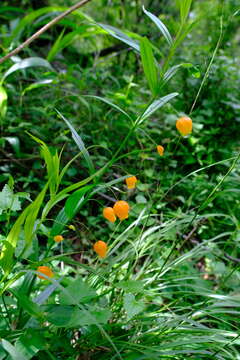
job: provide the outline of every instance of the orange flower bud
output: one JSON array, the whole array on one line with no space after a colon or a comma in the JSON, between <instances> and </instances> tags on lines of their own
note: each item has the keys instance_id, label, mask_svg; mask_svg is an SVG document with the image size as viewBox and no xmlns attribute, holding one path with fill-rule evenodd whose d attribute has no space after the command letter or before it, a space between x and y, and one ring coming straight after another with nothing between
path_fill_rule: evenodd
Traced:
<instances>
[{"instance_id":1,"label":"orange flower bud","mask_svg":"<svg viewBox=\"0 0 240 360\"><path fill-rule=\"evenodd\" d=\"M176 121L176 127L177 129L183 137L184 136L189 135L192 131L192 121L189 117L185 116L180 118Z\"/></svg>"},{"instance_id":2,"label":"orange flower bud","mask_svg":"<svg viewBox=\"0 0 240 360\"><path fill-rule=\"evenodd\" d=\"M164 147L160 145L158 145L157 148L158 154L161 156L163 156L164 152Z\"/></svg>"},{"instance_id":3,"label":"orange flower bud","mask_svg":"<svg viewBox=\"0 0 240 360\"><path fill-rule=\"evenodd\" d=\"M58 243L64 240L63 236L61 235L57 235L55 236L54 237L54 241Z\"/></svg>"},{"instance_id":4,"label":"orange flower bud","mask_svg":"<svg viewBox=\"0 0 240 360\"><path fill-rule=\"evenodd\" d=\"M52 278L54 275L51 269L47 266L39 266L37 269L37 271L49 277L50 278ZM42 279L47 280L46 278L40 275L37 275L38 278Z\"/></svg>"},{"instance_id":5,"label":"orange flower bud","mask_svg":"<svg viewBox=\"0 0 240 360\"><path fill-rule=\"evenodd\" d=\"M103 209L103 214L104 218L105 218L111 222L114 223L116 221L116 217L114 211L112 207L107 207Z\"/></svg>"},{"instance_id":6,"label":"orange flower bud","mask_svg":"<svg viewBox=\"0 0 240 360\"><path fill-rule=\"evenodd\" d=\"M106 257L108 248L106 243L103 241L98 241L94 244L93 248L96 253L97 253L100 258L104 258Z\"/></svg>"},{"instance_id":7,"label":"orange flower bud","mask_svg":"<svg viewBox=\"0 0 240 360\"><path fill-rule=\"evenodd\" d=\"M128 214L130 209L129 204L125 201L118 201L114 204L113 208L114 212L121 221L128 218Z\"/></svg>"},{"instance_id":8,"label":"orange flower bud","mask_svg":"<svg viewBox=\"0 0 240 360\"><path fill-rule=\"evenodd\" d=\"M127 189L134 189L136 187L137 179L135 176L130 176L132 177L129 177L125 179L127 187L129 188Z\"/></svg>"}]
</instances>

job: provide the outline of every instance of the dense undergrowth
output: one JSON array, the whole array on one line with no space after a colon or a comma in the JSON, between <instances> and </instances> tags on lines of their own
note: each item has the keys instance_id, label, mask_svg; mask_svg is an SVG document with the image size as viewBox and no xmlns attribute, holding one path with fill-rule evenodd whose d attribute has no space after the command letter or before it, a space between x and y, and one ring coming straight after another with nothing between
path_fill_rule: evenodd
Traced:
<instances>
[{"instance_id":1,"label":"dense undergrowth","mask_svg":"<svg viewBox=\"0 0 240 360\"><path fill-rule=\"evenodd\" d=\"M0 103L1 134L0 179L1 260L0 303L0 359L124 359L128 360L181 359L240 359L239 320L240 292L239 153L239 10L237 1L182 1L170 2L144 1L145 9L139 1L93 1L65 18L20 53L1 64ZM20 1L3 1L0 10L1 57L6 54L73 3L65 1ZM129 217L111 222L102 216L103 208L113 207L117 200L125 201L130 205ZM176 120L187 115L193 120L193 131L184 137L176 130ZM108 248L106 256L104 250L97 259L93 245L102 240ZM130 176L137 176L136 188L128 189L126 179ZM157 152L158 144L164 147L163 156Z\"/></svg>"}]
</instances>

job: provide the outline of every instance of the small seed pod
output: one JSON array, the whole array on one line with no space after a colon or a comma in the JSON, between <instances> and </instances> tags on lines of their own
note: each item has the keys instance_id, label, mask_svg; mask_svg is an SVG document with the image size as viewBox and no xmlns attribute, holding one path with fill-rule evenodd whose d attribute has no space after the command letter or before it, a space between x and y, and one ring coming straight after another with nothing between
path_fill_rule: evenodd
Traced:
<instances>
[{"instance_id":1,"label":"small seed pod","mask_svg":"<svg viewBox=\"0 0 240 360\"><path fill-rule=\"evenodd\" d=\"M192 119L186 116L179 118L176 122L176 127L180 134L183 136L189 135L192 131Z\"/></svg>"},{"instance_id":2,"label":"small seed pod","mask_svg":"<svg viewBox=\"0 0 240 360\"><path fill-rule=\"evenodd\" d=\"M129 214L129 210L130 210L129 204L125 201L121 201L123 200L116 202L113 207L114 212L121 221L128 218Z\"/></svg>"},{"instance_id":3,"label":"small seed pod","mask_svg":"<svg viewBox=\"0 0 240 360\"><path fill-rule=\"evenodd\" d=\"M100 258L105 258L107 254L108 247L106 243L103 241L98 241L94 244L93 248L96 253L97 253Z\"/></svg>"},{"instance_id":4,"label":"small seed pod","mask_svg":"<svg viewBox=\"0 0 240 360\"><path fill-rule=\"evenodd\" d=\"M50 278L52 278L54 275L51 269L47 266L39 266L37 269L38 272L43 274L49 277ZM42 279L47 280L46 278L40 275L37 275L38 278Z\"/></svg>"},{"instance_id":5,"label":"small seed pod","mask_svg":"<svg viewBox=\"0 0 240 360\"><path fill-rule=\"evenodd\" d=\"M114 211L112 207L107 207L103 209L103 214L104 218L105 218L109 221L113 223L116 221L116 217Z\"/></svg>"},{"instance_id":6,"label":"small seed pod","mask_svg":"<svg viewBox=\"0 0 240 360\"><path fill-rule=\"evenodd\" d=\"M137 179L135 176L131 176L131 177L126 178L126 184L129 190L130 189L134 189L136 187Z\"/></svg>"},{"instance_id":7,"label":"small seed pod","mask_svg":"<svg viewBox=\"0 0 240 360\"><path fill-rule=\"evenodd\" d=\"M164 147L160 145L157 146L157 151L160 156L163 156L164 152Z\"/></svg>"},{"instance_id":8,"label":"small seed pod","mask_svg":"<svg viewBox=\"0 0 240 360\"><path fill-rule=\"evenodd\" d=\"M54 237L54 241L58 243L63 241L64 239L62 235L57 235L55 236Z\"/></svg>"}]
</instances>

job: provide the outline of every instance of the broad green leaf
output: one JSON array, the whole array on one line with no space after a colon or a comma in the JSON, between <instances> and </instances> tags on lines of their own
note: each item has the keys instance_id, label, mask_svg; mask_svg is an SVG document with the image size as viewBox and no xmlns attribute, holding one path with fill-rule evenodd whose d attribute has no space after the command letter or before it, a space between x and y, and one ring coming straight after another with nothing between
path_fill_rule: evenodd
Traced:
<instances>
[{"instance_id":1,"label":"broad green leaf","mask_svg":"<svg viewBox=\"0 0 240 360\"><path fill-rule=\"evenodd\" d=\"M143 5L143 10L146 15L154 22L161 32L170 46L173 44L173 41L171 36L167 28L160 19L150 12L146 10L144 6Z\"/></svg>"},{"instance_id":2,"label":"broad green leaf","mask_svg":"<svg viewBox=\"0 0 240 360\"><path fill-rule=\"evenodd\" d=\"M11 359L12 360L26 360L24 356L20 353L18 351L10 342L4 339L1 339L1 342L2 346L6 352L10 355Z\"/></svg>"},{"instance_id":3,"label":"broad green leaf","mask_svg":"<svg viewBox=\"0 0 240 360\"><path fill-rule=\"evenodd\" d=\"M21 70L32 67L44 67L50 69L51 71L55 71L54 70L49 62L42 58L38 57L30 57L18 62L9 68L4 74L2 78L1 83L10 75L15 72Z\"/></svg>"},{"instance_id":4,"label":"broad green leaf","mask_svg":"<svg viewBox=\"0 0 240 360\"><path fill-rule=\"evenodd\" d=\"M54 221L54 223L51 230L50 235L50 236L54 236L62 233L63 230L65 226L70 220L68 216L66 215L65 210L63 207L59 212L57 216Z\"/></svg>"},{"instance_id":5,"label":"broad green leaf","mask_svg":"<svg viewBox=\"0 0 240 360\"><path fill-rule=\"evenodd\" d=\"M105 309L99 308L95 306L96 307L90 307L87 312L76 308L72 315L72 317L69 324L68 323L68 327L77 327L82 326L97 325L103 324L101 325L107 324L107 323L111 317L111 313L109 309Z\"/></svg>"},{"instance_id":6,"label":"broad green leaf","mask_svg":"<svg viewBox=\"0 0 240 360\"><path fill-rule=\"evenodd\" d=\"M70 322L72 317L75 310L75 307L71 306L53 305L48 305L45 310L46 317L48 321L49 322L58 327L66 327Z\"/></svg>"},{"instance_id":7,"label":"broad green leaf","mask_svg":"<svg viewBox=\"0 0 240 360\"><path fill-rule=\"evenodd\" d=\"M4 87L0 85L0 117L4 118L5 115L7 110L7 97L8 99L7 93Z\"/></svg>"},{"instance_id":8,"label":"broad green leaf","mask_svg":"<svg viewBox=\"0 0 240 360\"><path fill-rule=\"evenodd\" d=\"M38 353L39 350L43 350L44 349L46 345L45 341L46 341L42 333L37 330L32 329L28 329L24 332L25 333L19 337L15 344L16 351L23 356L25 360L29 360L32 359L34 355Z\"/></svg>"},{"instance_id":9,"label":"broad green leaf","mask_svg":"<svg viewBox=\"0 0 240 360\"><path fill-rule=\"evenodd\" d=\"M102 309L95 306L91 307L87 310L80 310L77 306L57 305L51 305L46 308L47 317L48 321L58 327L67 327L71 328L83 326L96 325L106 324L110 318L112 313L107 309Z\"/></svg>"},{"instance_id":10,"label":"broad green leaf","mask_svg":"<svg viewBox=\"0 0 240 360\"><path fill-rule=\"evenodd\" d=\"M21 288L19 291L11 289L11 293L17 298L20 305L23 309L25 311L30 315L35 317L38 318L43 318L43 313L39 305L33 302L29 297L29 296L24 295L21 291Z\"/></svg>"},{"instance_id":11,"label":"broad green leaf","mask_svg":"<svg viewBox=\"0 0 240 360\"><path fill-rule=\"evenodd\" d=\"M114 27L100 23L97 24L102 28L109 34L115 38L121 41L130 46L139 52L140 50L139 43L118 29Z\"/></svg>"},{"instance_id":12,"label":"broad green leaf","mask_svg":"<svg viewBox=\"0 0 240 360\"><path fill-rule=\"evenodd\" d=\"M80 303L89 302L89 300L94 298L95 296L96 298L96 292L87 284L80 278L75 279L70 285L65 288L65 291L60 294L59 299L61 305L76 305Z\"/></svg>"},{"instance_id":13,"label":"broad green leaf","mask_svg":"<svg viewBox=\"0 0 240 360\"><path fill-rule=\"evenodd\" d=\"M158 75L155 60L152 49L151 44L148 39L145 37L141 39L140 46L140 51L144 72L146 77L150 88L153 95L154 97L157 93L158 87Z\"/></svg>"},{"instance_id":14,"label":"broad green leaf","mask_svg":"<svg viewBox=\"0 0 240 360\"><path fill-rule=\"evenodd\" d=\"M69 121L57 110L56 110L58 114L65 122L71 131L73 139L82 153L82 154L85 159L89 169L90 174L93 174L95 170L94 171L94 166L89 153L84 144L80 136L76 131Z\"/></svg>"},{"instance_id":15,"label":"broad green leaf","mask_svg":"<svg viewBox=\"0 0 240 360\"><path fill-rule=\"evenodd\" d=\"M137 315L144 310L145 306L145 305L142 301L136 300L135 296L132 294L128 293L124 295L124 300L123 302L124 308L127 314L127 321L131 320L133 317Z\"/></svg>"},{"instance_id":16,"label":"broad green leaf","mask_svg":"<svg viewBox=\"0 0 240 360\"><path fill-rule=\"evenodd\" d=\"M159 109L175 97L178 96L178 93L171 93L159 99L154 101L145 111L144 113L138 121L137 119L137 123L140 124L147 118L151 115L157 110Z\"/></svg>"},{"instance_id":17,"label":"broad green leaf","mask_svg":"<svg viewBox=\"0 0 240 360\"><path fill-rule=\"evenodd\" d=\"M134 293L139 293L144 292L144 286L142 281L138 280L129 280L125 281L122 281L116 284L116 287L120 288L127 292Z\"/></svg>"},{"instance_id":18,"label":"broad green leaf","mask_svg":"<svg viewBox=\"0 0 240 360\"><path fill-rule=\"evenodd\" d=\"M79 190L75 191L74 193L70 195L65 204L65 207L64 207L66 215L70 219L76 214L80 206L84 200L84 196L87 192L93 188L93 185L88 185Z\"/></svg>"},{"instance_id":19,"label":"broad green leaf","mask_svg":"<svg viewBox=\"0 0 240 360\"><path fill-rule=\"evenodd\" d=\"M0 215L1 215L3 211L12 210L12 211L16 211L21 210L21 205L19 201L19 196L13 193L8 184L5 184L2 191L0 193Z\"/></svg>"}]
</instances>

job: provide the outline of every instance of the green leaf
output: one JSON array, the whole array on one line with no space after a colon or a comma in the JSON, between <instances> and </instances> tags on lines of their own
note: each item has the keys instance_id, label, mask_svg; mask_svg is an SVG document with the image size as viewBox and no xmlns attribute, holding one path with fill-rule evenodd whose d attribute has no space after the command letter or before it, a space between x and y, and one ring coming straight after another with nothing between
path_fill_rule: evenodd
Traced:
<instances>
[{"instance_id":1,"label":"green leaf","mask_svg":"<svg viewBox=\"0 0 240 360\"><path fill-rule=\"evenodd\" d=\"M21 210L21 205L19 201L19 196L13 193L8 184L5 184L2 191L0 193L0 215L1 215L3 211L11 210L12 211L16 211Z\"/></svg>"},{"instance_id":2,"label":"green leaf","mask_svg":"<svg viewBox=\"0 0 240 360\"><path fill-rule=\"evenodd\" d=\"M42 58L38 57L29 57L31 58L27 58L15 64L8 69L3 76L1 82L2 82L10 75L15 72L19 70L22 70L31 67L45 67L51 70L51 71L55 71L54 70L50 64L49 62Z\"/></svg>"},{"instance_id":3,"label":"green leaf","mask_svg":"<svg viewBox=\"0 0 240 360\"><path fill-rule=\"evenodd\" d=\"M20 156L20 142L18 137L4 137L4 138L12 147L18 157Z\"/></svg>"},{"instance_id":4,"label":"green leaf","mask_svg":"<svg viewBox=\"0 0 240 360\"><path fill-rule=\"evenodd\" d=\"M0 118L5 116L7 109L7 97L8 99L7 93L3 86L0 85Z\"/></svg>"},{"instance_id":5,"label":"green leaf","mask_svg":"<svg viewBox=\"0 0 240 360\"><path fill-rule=\"evenodd\" d=\"M60 159L57 151L56 149L54 154L52 154L48 146L40 139L32 135L31 133L27 132L30 137L40 144L41 148L41 154L44 159L45 162L47 167L47 171L49 182L49 186L51 198L53 198L55 195L58 189L59 183L59 177Z\"/></svg>"},{"instance_id":6,"label":"green leaf","mask_svg":"<svg viewBox=\"0 0 240 360\"><path fill-rule=\"evenodd\" d=\"M24 334L19 337L15 344L16 351L23 356L25 360L31 360L34 355L38 353L39 350L43 350L46 346L44 337L42 335L38 330L31 329L27 329Z\"/></svg>"},{"instance_id":7,"label":"green leaf","mask_svg":"<svg viewBox=\"0 0 240 360\"><path fill-rule=\"evenodd\" d=\"M59 50L60 48L61 41L64 35L65 30L64 28L58 37L53 45L52 45L50 50L47 56L47 61L51 62L52 61Z\"/></svg>"},{"instance_id":8,"label":"green leaf","mask_svg":"<svg viewBox=\"0 0 240 360\"><path fill-rule=\"evenodd\" d=\"M151 115L157 110L159 109L172 99L180 94L176 93L171 93L157 100L156 100L151 104L149 106L145 111L140 120L138 120L136 121L140 124L147 118Z\"/></svg>"},{"instance_id":9,"label":"green leaf","mask_svg":"<svg viewBox=\"0 0 240 360\"><path fill-rule=\"evenodd\" d=\"M34 83L26 87L22 92L22 96L24 96L26 92L31 91L35 89L37 89L48 86L52 84L54 81L56 84L56 80L50 79L44 79L46 80L42 80Z\"/></svg>"},{"instance_id":10,"label":"green leaf","mask_svg":"<svg viewBox=\"0 0 240 360\"><path fill-rule=\"evenodd\" d=\"M144 6L143 5L143 10L146 15L154 22L159 29L160 31L163 35L170 46L173 44L173 41L171 36L167 28L160 19L150 12L146 10Z\"/></svg>"},{"instance_id":11,"label":"green leaf","mask_svg":"<svg viewBox=\"0 0 240 360\"><path fill-rule=\"evenodd\" d=\"M129 280L125 281L122 281L116 284L116 287L120 288L127 292L134 293L140 293L144 292L144 289L143 282L139 280Z\"/></svg>"},{"instance_id":12,"label":"green leaf","mask_svg":"<svg viewBox=\"0 0 240 360\"><path fill-rule=\"evenodd\" d=\"M103 324L101 325L107 324L107 323L111 317L111 313L109 309L105 309L99 308L95 306L96 307L90 307L87 312L76 308L72 315L72 316L71 320L67 327L77 327L82 326L97 325Z\"/></svg>"},{"instance_id":13,"label":"green leaf","mask_svg":"<svg viewBox=\"0 0 240 360\"><path fill-rule=\"evenodd\" d=\"M22 293L21 289L18 291L11 289L11 293L17 298L20 305L23 309L25 311L30 315L35 317L39 319L39 318L43 318L43 313L40 307L37 303L35 303L27 296Z\"/></svg>"},{"instance_id":14,"label":"green leaf","mask_svg":"<svg viewBox=\"0 0 240 360\"><path fill-rule=\"evenodd\" d=\"M130 46L139 52L140 50L139 43L134 40L124 33L118 29L114 27L100 23L97 24L102 28L109 34L115 38L121 41Z\"/></svg>"},{"instance_id":15,"label":"green leaf","mask_svg":"<svg viewBox=\"0 0 240 360\"><path fill-rule=\"evenodd\" d=\"M157 68L155 63L155 59L153 54L151 44L148 39L145 37L141 39L140 46L140 51L144 72L146 77L153 96L157 94L158 84L158 77Z\"/></svg>"},{"instance_id":16,"label":"green leaf","mask_svg":"<svg viewBox=\"0 0 240 360\"><path fill-rule=\"evenodd\" d=\"M188 16L192 2L192 0L177 0L178 5L180 9L180 13L181 23L184 24Z\"/></svg>"},{"instance_id":17,"label":"green leaf","mask_svg":"<svg viewBox=\"0 0 240 360\"><path fill-rule=\"evenodd\" d=\"M123 302L124 308L127 314L127 321L131 320L133 317L137 315L144 310L145 306L146 305L142 302L138 300L136 300L135 296L132 294L125 294L124 296L124 300Z\"/></svg>"},{"instance_id":18,"label":"green leaf","mask_svg":"<svg viewBox=\"0 0 240 360\"><path fill-rule=\"evenodd\" d=\"M66 215L65 210L63 207L59 212L57 216L54 221L54 223L51 230L50 235L50 236L54 236L62 233L63 230L65 226L70 220L70 218Z\"/></svg>"},{"instance_id":19,"label":"green leaf","mask_svg":"<svg viewBox=\"0 0 240 360\"><path fill-rule=\"evenodd\" d=\"M63 327L67 326L70 322L72 317L75 310L75 307L71 306L53 305L48 305L46 308L45 312L47 320L54 325L59 327Z\"/></svg>"},{"instance_id":20,"label":"green leaf","mask_svg":"<svg viewBox=\"0 0 240 360\"><path fill-rule=\"evenodd\" d=\"M7 353L11 356L11 360L26 360L24 356L20 353L18 351L11 343L4 339L2 339L1 342L2 346Z\"/></svg>"},{"instance_id":21,"label":"green leaf","mask_svg":"<svg viewBox=\"0 0 240 360\"><path fill-rule=\"evenodd\" d=\"M76 214L79 209L79 208L84 200L84 196L89 190L93 188L93 185L88 185L79 190L75 191L74 193L70 195L65 204L65 207L64 207L66 215L70 219Z\"/></svg>"},{"instance_id":22,"label":"green leaf","mask_svg":"<svg viewBox=\"0 0 240 360\"><path fill-rule=\"evenodd\" d=\"M88 151L87 150L81 138L78 134L74 128L66 118L57 110L56 111L59 115L65 122L71 131L73 139L82 153L82 154L85 159L89 169L90 174L93 174L95 170L94 167L94 166Z\"/></svg>"},{"instance_id":23,"label":"green leaf","mask_svg":"<svg viewBox=\"0 0 240 360\"><path fill-rule=\"evenodd\" d=\"M66 287L64 292L61 293L59 299L61 305L73 305L86 302L95 297L96 297L96 291L91 288L80 278L79 278L75 280L70 284L70 285Z\"/></svg>"},{"instance_id":24,"label":"green leaf","mask_svg":"<svg viewBox=\"0 0 240 360\"><path fill-rule=\"evenodd\" d=\"M89 95L84 95L84 97L88 97L97 99L109 105L117 110L123 114L127 117L132 121L132 120L131 116L127 113L121 108L117 105L113 103L109 100L105 98L99 97L101 96Z\"/></svg>"}]
</instances>

